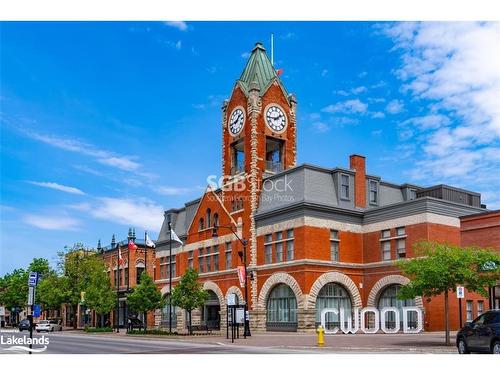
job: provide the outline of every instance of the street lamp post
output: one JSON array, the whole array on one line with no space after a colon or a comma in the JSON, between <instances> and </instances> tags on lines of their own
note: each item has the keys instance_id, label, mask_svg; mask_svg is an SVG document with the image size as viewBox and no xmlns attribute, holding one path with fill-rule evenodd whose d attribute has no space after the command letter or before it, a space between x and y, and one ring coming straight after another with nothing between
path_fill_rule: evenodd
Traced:
<instances>
[{"instance_id":1,"label":"street lamp post","mask_svg":"<svg viewBox=\"0 0 500 375\"><path fill-rule=\"evenodd\" d=\"M238 251L238 254L244 266L245 280L245 285L244 283L245 290L244 321L244 338L251 336L248 313L248 294L247 277L248 279L247 271L246 252L246 248L248 241L239 237L237 233L235 232L231 226L221 226L213 225L212 237L218 237L218 228L222 228L229 229L236 237L243 246L243 251Z\"/></svg>"}]
</instances>

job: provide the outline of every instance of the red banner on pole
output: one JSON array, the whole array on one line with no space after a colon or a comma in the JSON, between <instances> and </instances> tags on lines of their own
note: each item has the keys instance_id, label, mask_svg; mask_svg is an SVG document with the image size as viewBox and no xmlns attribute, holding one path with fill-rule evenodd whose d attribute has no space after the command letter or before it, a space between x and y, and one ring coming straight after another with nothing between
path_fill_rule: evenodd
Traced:
<instances>
[{"instance_id":1,"label":"red banner on pole","mask_svg":"<svg viewBox=\"0 0 500 375\"><path fill-rule=\"evenodd\" d=\"M240 286L243 288L245 285L246 276L245 273L245 267L243 266L238 266L237 268L239 280L240 282Z\"/></svg>"}]
</instances>

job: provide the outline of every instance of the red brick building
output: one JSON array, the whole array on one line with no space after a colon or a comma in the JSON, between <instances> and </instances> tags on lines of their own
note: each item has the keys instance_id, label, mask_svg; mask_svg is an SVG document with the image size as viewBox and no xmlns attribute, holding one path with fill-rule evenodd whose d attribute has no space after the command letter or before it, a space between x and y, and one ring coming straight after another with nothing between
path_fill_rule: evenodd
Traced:
<instances>
[{"instance_id":1,"label":"red brick building","mask_svg":"<svg viewBox=\"0 0 500 375\"><path fill-rule=\"evenodd\" d=\"M464 216L460 218L461 224L461 228L460 233L462 246L476 246L484 248L489 248L500 252L500 210L483 213ZM468 297L467 291L465 297L465 309L463 317L464 321L470 321L472 317L478 316L482 309L477 303ZM500 308L500 284L489 290L488 307L488 309L496 308Z\"/></svg>"},{"instance_id":2,"label":"red brick building","mask_svg":"<svg viewBox=\"0 0 500 375\"><path fill-rule=\"evenodd\" d=\"M169 244L169 222L184 244L173 243L173 287L188 266L197 269L202 283L211 296L203 308L193 314L194 323L200 322L213 327L226 327L226 298L229 293L236 293L240 302L244 301L244 289L239 282L236 267L242 264L238 254L243 247L232 232L224 227L229 226L248 242L247 251L250 323L253 330L313 330L319 321L319 311L326 307L344 307L349 314L354 308L416 305L424 310L424 330L444 330L443 298L398 301L395 297L399 287L408 282L394 265L396 259L413 256L412 244L421 240L432 240L460 244L460 216L486 212L478 193L444 185L423 187L412 184L394 184L368 173L364 156L350 155L348 168L325 168L308 164L296 165L297 139L296 98L288 93L267 56L263 46L257 43L242 74L222 108L222 187L208 188L201 198L187 203L181 208L168 210L157 242L156 281L163 294L169 293L168 274L160 274L161 263L168 264ZM174 307L175 324L180 331L185 328L185 313ZM452 315L451 328L458 328L458 316ZM212 236L213 225L220 226L217 238ZM469 295L474 302L483 297Z\"/></svg>"}]
</instances>

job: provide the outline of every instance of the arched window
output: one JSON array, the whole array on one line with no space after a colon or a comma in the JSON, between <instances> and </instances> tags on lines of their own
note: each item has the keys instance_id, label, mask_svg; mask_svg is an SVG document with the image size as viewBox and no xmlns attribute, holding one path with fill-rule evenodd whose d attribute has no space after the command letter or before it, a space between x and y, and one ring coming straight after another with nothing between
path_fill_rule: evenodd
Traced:
<instances>
[{"instance_id":1,"label":"arched window","mask_svg":"<svg viewBox=\"0 0 500 375\"><path fill-rule=\"evenodd\" d=\"M319 325L321 321L321 311L326 308L336 308L339 310L339 314L327 313L326 318L326 329L332 329L336 327L340 327L340 309L343 307L346 319L352 316L352 302L349 293L342 285L335 283L329 283L324 285L318 294L316 301L316 324Z\"/></svg>"},{"instance_id":2,"label":"arched window","mask_svg":"<svg viewBox=\"0 0 500 375\"><path fill-rule=\"evenodd\" d=\"M214 213L213 218L213 224L214 226L218 226L219 224L219 217L218 213Z\"/></svg>"},{"instance_id":3,"label":"arched window","mask_svg":"<svg viewBox=\"0 0 500 375\"><path fill-rule=\"evenodd\" d=\"M393 284L386 287L381 293L378 302L378 309L381 310L385 307L395 307L399 309L400 313L400 325L403 322L402 307L415 306L414 299L401 300L396 297L402 286L397 284ZM391 329L395 327L395 314L392 312L388 312L386 316L387 327ZM416 328L417 324L417 312L409 312L409 318L408 323L411 328Z\"/></svg>"},{"instance_id":4,"label":"arched window","mask_svg":"<svg viewBox=\"0 0 500 375\"><path fill-rule=\"evenodd\" d=\"M206 227L209 228L211 227L211 210L209 207L206 211Z\"/></svg>"},{"instance_id":5,"label":"arched window","mask_svg":"<svg viewBox=\"0 0 500 375\"><path fill-rule=\"evenodd\" d=\"M177 327L177 306L171 304L171 300L170 295L166 295L165 297L166 303L162 310L161 317L161 323L162 327L168 328L170 325L169 317L169 313L170 305L171 305L172 327L175 328Z\"/></svg>"},{"instance_id":6,"label":"arched window","mask_svg":"<svg viewBox=\"0 0 500 375\"><path fill-rule=\"evenodd\" d=\"M201 231L204 230L204 220L205 219L201 218L199 220L199 229L197 230Z\"/></svg>"},{"instance_id":7,"label":"arched window","mask_svg":"<svg viewBox=\"0 0 500 375\"><path fill-rule=\"evenodd\" d=\"M297 327L297 303L295 295L291 288L285 284L278 284L271 290L267 303L267 330L292 331L296 331Z\"/></svg>"}]
</instances>

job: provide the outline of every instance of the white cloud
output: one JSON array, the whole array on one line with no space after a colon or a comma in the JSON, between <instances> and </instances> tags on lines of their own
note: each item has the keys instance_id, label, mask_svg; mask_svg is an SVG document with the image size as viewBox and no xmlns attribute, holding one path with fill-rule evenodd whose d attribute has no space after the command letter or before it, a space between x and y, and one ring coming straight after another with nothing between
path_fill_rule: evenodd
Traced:
<instances>
[{"instance_id":1,"label":"white cloud","mask_svg":"<svg viewBox=\"0 0 500 375\"><path fill-rule=\"evenodd\" d=\"M28 181L30 184L47 188L65 192L67 193L79 195L85 195L85 193L79 189L77 188L63 185L53 182L44 182Z\"/></svg>"},{"instance_id":2,"label":"white cloud","mask_svg":"<svg viewBox=\"0 0 500 375\"><path fill-rule=\"evenodd\" d=\"M245 52L241 54L241 57L245 59L248 59L250 57L251 53L249 52Z\"/></svg>"},{"instance_id":3,"label":"white cloud","mask_svg":"<svg viewBox=\"0 0 500 375\"><path fill-rule=\"evenodd\" d=\"M133 157L131 156L118 155L107 150L99 149L95 146L78 140L59 137L57 136L42 134L24 129L22 131L29 137L49 145L53 147L95 158L95 161L101 164L127 171L132 171L136 170L140 167L139 163L132 161Z\"/></svg>"},{"instance_id":4,"label":"white cloud","mask_svg":"<svg viewBox=\"0 0 500 375\"><path fill-rule=\"evenodd\" d=\"M182 42L183 41L179 40L175 43L175 47L178 51L179 50L182 48Z\"/></svg>"},{"instance_id":5,"label":"white cloud","mask_svg":"<svg viewBox=\"0 0 500 375\"><path fill-rule=\"evenodd\" d=\"M186 22L182 21L167 21L163 23L167 26L175 28L181 31L186 31L188 30L188 26Z\"/></svg>"},{"instance_id":6,"label":"white cloud","mask_svg":"<svg viewBox=\"0 0 500 375\"><path fill-rule=\"evenodd\" d=\"M365 71L364 71L358 74L359 79L360 78L362 78L366 77L368 73Z\"/></svg>"},{"instance_id":7,"label":"white cloud","mask_svg":"<svg viewBox=\"0 0 500 375\"><path fill-rule=\"evenodd\" d=\"M31 214L23 217L23 221L28 224L41 229L50 230L77 230L80 224L80 221L68 216L55 216L39 215Z\"/></svg>"},{"instance_id":8,"label":"white cloud","mask_svg":"<svg viewBox=\"0 0 500 375\"><path fill-rule=\"evenodd\" d=\"M500 23L476 22L409 22L392 24L382 29L395 42L395 49L401 52L401 65L396 74L403 83L401 90L428 107L429 115L408 120L407 125L415 125L410 129L403 127L404 131L420 132L418 139L423 152L415 164L413 176L421 180L434 179L445 179L447 183L454 183L475 190L484 191L490 202L500 202L500 172L499 168L500 138Z\"/></svg>"},{"instance_id":9,"label":"white cloud","mask_svg":"<svg viewBox=\"0 0 500 375\"><path fill-rule=\"evenodd\" d=\"M373 112L370 114L372 118L384 118L385 116L386 115L382 112L378 111L377 112Z\"/></svg>"},{"instance_id":10,"label":"white cloud","mask_svg":"<svg viewBox=\"0 0 500 375\"><path fill-rule=\"evenodd\" d=\"M321 110L324 112L331 113L365 113L368 108L367 104L363 103L358 99L351 99L353 100L348 100L334 104L329 105Z\"/></svg>"},{"instance_id":11,"label":"white cloud","mask_svg":"<svg viewBox=\"0 0 500 375\"><path fill-rule=\"evenodd\" d=\"M336 90L333 92L334 94L342 96L357 95L368 91L368 89L364 86L359 86L349 89L348 91L344 90Z\"/></svg>"},{"instance_id":12,"label":"white cloud","mask_svg":"<svg viewBox=\"0 0 500 375\"><path fill-rule=\"evenodd\" d=\"M314 122L312 124L313 129L317 132L322 133L328 132L330 130L330 126L324 122L318 121Z\"/></svg>"},{"instance_id":13,"label":"white cloud","mask_svg":"<svg viewBox=\"0 0 500 375\"><path fill-rule=\"evenodd\" d=\"M91 203L85 203L77 205L73 205L72 208L85 212L95 218L108 221L126 225L133 225L145 229L159 231L163 220L163 208L147 198L116 198L102 197Z\"/></svg>"},{"instance_id":14,"label":"white cloud","mask_svg":"<svg viewBox=\"0 0 500 375\"><path fill-rule=\"evenodd\" d=\"M97 162L102 163L100 164L106 165L120 169L126 171L133 171L138 169L140 165L139 163L133 161L126 157L110 157L112 156L105 158L97 159Z\"/></svg>"},{"instance_id":15,"label":"white cloud","mask_svg":"<svg viewBox=\"0 0 500 375\"><path fill-rule=\"evenodd\" d=\"M396 114L402 112L404 109L404 104L402 100L398 100L394 99L389 102L386 107L386 111L391 114Z\"/></svg>"},{"instance_id":16,"label":"white cloud","mask_svg":"<svg viewBox=\"0 0 500 375\"><path fill-rule=\"evenodd\" d=\"M321 76L324 77L328 75L328 71L327 69L323 69L321 72Z\"/></svg>"},{"instance_id":17,"label":"white cloud","mask_svg":"<svg viewBox=\"0 0 500 375\"><path fill-rule=\"evenodd\" d=\"M160 186L154 189L154 190L160 194L169 196L174 195L184 195L194 191L198 189L190 188L179 187L169 186Z\"/></svg>"}]
</instances>

